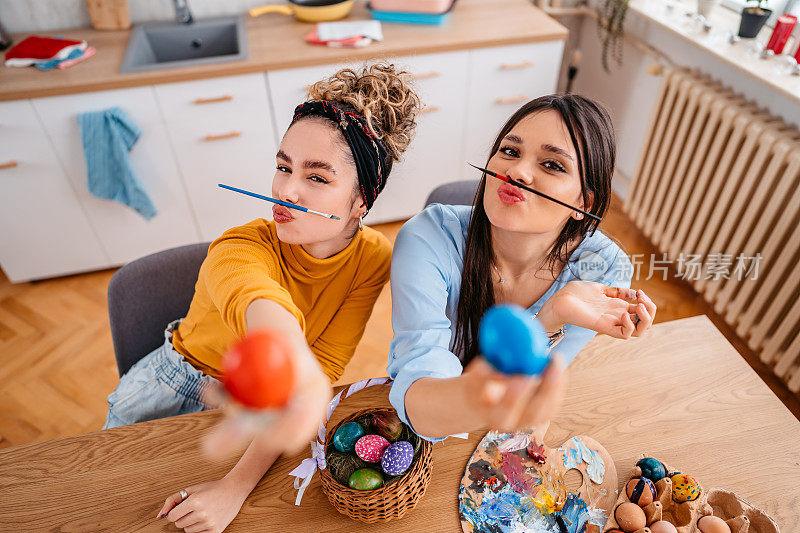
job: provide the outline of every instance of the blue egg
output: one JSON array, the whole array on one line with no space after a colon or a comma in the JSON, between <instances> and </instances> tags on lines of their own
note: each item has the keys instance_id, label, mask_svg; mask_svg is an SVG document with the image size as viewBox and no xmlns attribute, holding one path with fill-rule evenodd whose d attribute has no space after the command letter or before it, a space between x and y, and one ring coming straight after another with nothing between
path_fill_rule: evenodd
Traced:
<instances>
[{"instance_id":1,"label":"blue egg","mask_svg":"<svg viewBox=\"0 0 800 533\"><path fill-rule=\"evenodd\" d=\"M666 469L662 463L656 459L648 457L640 460L635 464L642 470L642 476L649 479L655 483L666 477L667 474Z\"/></svg>"},{"instance_id":2,"label":"blue egg","mask_svg":"<svg viewBox=\"0 0 800 533\"><path fill-rule=\"evenodd\" d=\"M333 437L332 442L334 446L338 451L346 453L353 451L356 441L366 434L364 427L356 422L349 422L340 426L336 431Z\"/></svg>"},{"instance_id":3,"label":"blue egg","mask_svg":"<svg viewBox=\"0 0 800 533\"><path fill-rule=\"evenodd\" d=\"M385 450L381 459L381 467L387 475L399 475L406 471L413 461L414 451L412 444L407 441L399 441L392 444Z\"/></svg>"},{"instance_id":4,"label":"blue egg","mask_svg":"<svg viewBox=\"0 0 800 533\"><path fill-rule=\"evenodd\" d=\"M479 346L483 357L499 371L506 374L538 375L543 372L550 360L547 350L548 338L541 325L529 312L516 305L503 304L493 306L484 314L479 327Z\"/></svg>"}]
</instances>

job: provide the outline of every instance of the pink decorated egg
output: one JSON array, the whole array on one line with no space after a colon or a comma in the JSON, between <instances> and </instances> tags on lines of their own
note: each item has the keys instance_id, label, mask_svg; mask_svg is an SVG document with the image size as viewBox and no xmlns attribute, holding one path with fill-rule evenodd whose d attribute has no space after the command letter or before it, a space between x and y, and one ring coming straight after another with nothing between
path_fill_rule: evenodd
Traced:
<instances>
[{"instance_id":1,"label":"pink decorated egg","mask_svg":"<svg viewBox=\"0 0 800 533\"><path fill-rule=\"evenodd\" d=\"M361 459L367 462L374 463L380 462L383 454L386 449L390 444L387 439L379 435L370 434L359 438L355 445L355 451L357 456Z\"/></svg>"}]
</instances>

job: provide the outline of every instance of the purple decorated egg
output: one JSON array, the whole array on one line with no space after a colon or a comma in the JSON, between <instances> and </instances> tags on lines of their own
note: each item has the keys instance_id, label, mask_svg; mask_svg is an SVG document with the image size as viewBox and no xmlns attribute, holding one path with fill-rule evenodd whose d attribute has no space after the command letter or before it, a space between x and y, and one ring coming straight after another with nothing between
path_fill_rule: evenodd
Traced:
<instances>
[{"instance_id":1,"label":"purple decorated egg","mask_svg":"<svg viewBox=\"0 0 800 533\"><path fill-rule=\"evenodd\" d=\"M386 474L392 476L401 474L407 470L413 461L414 451L412 444L407 441L398 441L386 448L381 459L381 466Z\"/></svg>"},{"instance_id":2,"label":"purple decorated egg","mask_svg":"<svg viewBox=\"0 0 800 533\"><path fill-rule=\"evenodd\" d=\"M357 456L366 462L375 463L380 462L383 453L390 444L385 438L379 435L370 434L359 438L355 445L355 451Z\"/></svg>"}]
</instances>

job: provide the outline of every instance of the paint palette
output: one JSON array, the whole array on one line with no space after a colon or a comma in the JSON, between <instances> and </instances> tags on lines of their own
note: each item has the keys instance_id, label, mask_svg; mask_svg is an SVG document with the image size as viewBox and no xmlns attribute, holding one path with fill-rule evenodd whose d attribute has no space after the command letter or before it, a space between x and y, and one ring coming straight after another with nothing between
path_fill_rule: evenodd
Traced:
<instances>
[{"instance_id":1,"label":"paint palette","mask_svg":"<svg viewBox=\"0 0 800 533\"><path fill-rule=\"evenodd\" d=\"M494 533L526 532L541 533L600 533L617 498L617 475L613 461L607 451L595 440L585 436L575 436L554 449L538 444L531 430L515 433L488 432L478 445L466 468L459 491L459 509L463 531L469 533L483 531Z\"/></svg>"}]
</instances>

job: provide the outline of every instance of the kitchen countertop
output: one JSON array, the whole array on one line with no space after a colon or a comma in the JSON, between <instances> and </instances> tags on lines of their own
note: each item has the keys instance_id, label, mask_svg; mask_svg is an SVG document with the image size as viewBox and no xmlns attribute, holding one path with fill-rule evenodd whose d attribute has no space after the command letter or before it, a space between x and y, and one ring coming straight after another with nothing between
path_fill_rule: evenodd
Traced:
<instances>
[{"instance_id":1,"label":"kitchen countertop","mask_svg":"<svg viewBox=\"0 0 800 533\"><path fill-rule=\"evenodd\" d=\"M4 101L133 87L292 68L374 58L429 53L567 39L568 29L526 0L459 0L445 26L404 25L383 23L384 40L360 49L341 49L308 44L302 39L314 28L313 24L297 22L293 17L271 14L255 18L245 17L249 59L242 61L124 74L119 72L131 31L101 31L86 29L44 32L49 35L62 35L66 38L85 40L97 49L96 55L85 62L67 69L43 72L33 67L20 68L0 67L0 101ZM370 19L364 3L357 3L347 20ZM16 35L15 43L24 36Z\"/></svg>"}]
</instances>

